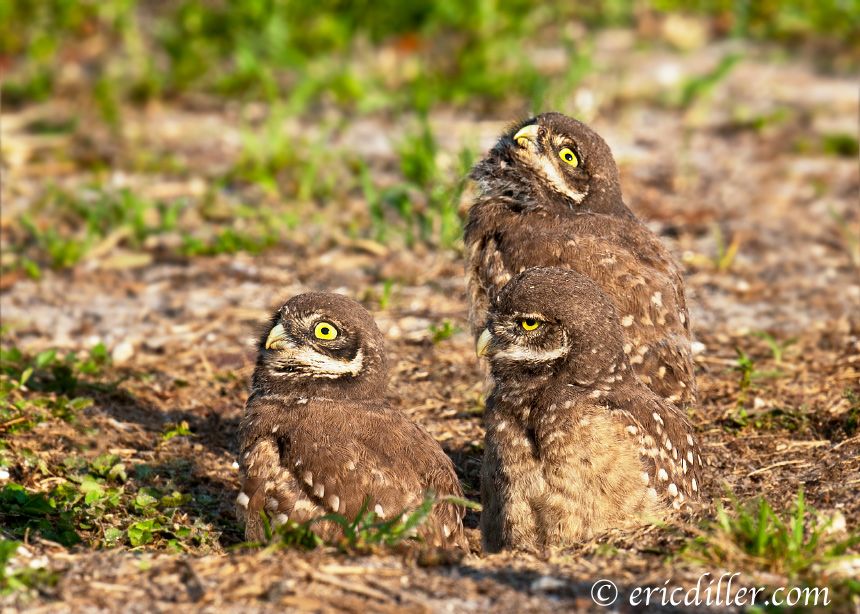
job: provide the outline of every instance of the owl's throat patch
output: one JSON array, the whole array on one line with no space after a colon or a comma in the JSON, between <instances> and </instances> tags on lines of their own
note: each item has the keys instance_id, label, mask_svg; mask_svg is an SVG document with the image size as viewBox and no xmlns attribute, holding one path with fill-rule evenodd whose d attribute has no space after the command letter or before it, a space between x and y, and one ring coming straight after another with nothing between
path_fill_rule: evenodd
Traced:
<instances>
[{"instance_id":1,"label":"owl's throat patch","mask_svg":"<svg viewBox=\"0 0 860 614\"><path fill-rule=\"evenodd\" d=\"M513 362L520 362L542 364L554 361L566 355L570 349L566 342L558 347L549 349L544 349L527 347L520 345L514 345L499 351L493 355L493 360L503 360Z\"/></svg>"},{"instance_id":2,"label":"owl's throat patch","mask_svg":"<svg viewBox=\"0 0 860 614\"><path fill-rule=\"evenodd\" d=\"M342 358L319 352L310 347L297 347L286 350L275 361L271 371L273 375L291 374L308 377L334 379L347 376L355 377L360 373L364 365L364 351L360 347L352 358Z\"/></svg>"}]
</instances>

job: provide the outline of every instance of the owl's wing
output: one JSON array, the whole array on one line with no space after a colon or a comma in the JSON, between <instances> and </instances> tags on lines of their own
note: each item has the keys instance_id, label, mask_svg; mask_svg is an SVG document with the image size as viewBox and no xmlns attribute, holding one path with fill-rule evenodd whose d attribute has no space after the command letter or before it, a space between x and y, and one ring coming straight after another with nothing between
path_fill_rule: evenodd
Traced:
<instances>
[{"instance_id":1,"label":"owl's wing","mask_svg":"<svg viewBox=\"0 0 860 614\"><path fill-rule=\"evenodd\" d=\"M487 316L490 305L498 293L511 278L513 274L498 243L498 238L487 228L483 228L484 219L478 216L471 218L466 228L465 239L467 250L466 272L469 301L469 319L474 337L478 336L486 325Z\"/></svg>"},{"instance_id":2,"label":"owl's wing","mask_svg":"<svg viewBox=\"0 0 860 614\"><path fill-rule=\"evenodd\" d=\"M278 431L271 433L273 426L258 424L271 434L255 444L248 460L249 469L243 491L249 502L263 505L280 523L289 518L299 523L332 511L353 520L364 508L382 518L392 518L405 511L411 511L424 501L425 494L432 492L438 497L463 495L451 462L434 440L422 429L394 411L369 407L362 403L312 401L301 408L278 412ZM443 503L436 505L429 519L419 531L427 538L462 534L462 510L454 505ZM265 462L253 461L259 457L265 457ZM258 412L266 416L272 412Z\"/></svg>"},{"instance_id":3,"label":"owl's wing","mask_svg":"<svg viewBox=\"0 0 860 614\"><path fill-rule=\"evenodd\" d=\"M641 403L637 403L632 411L615 410L631 428L627 431L638 440L640 456L651 477L651 484L657 494L676 509L700 499L702 464L702 457L691 426L682 412L672 405L664 402L649 392L642 396Z\"/></svg>"}]
</instances>

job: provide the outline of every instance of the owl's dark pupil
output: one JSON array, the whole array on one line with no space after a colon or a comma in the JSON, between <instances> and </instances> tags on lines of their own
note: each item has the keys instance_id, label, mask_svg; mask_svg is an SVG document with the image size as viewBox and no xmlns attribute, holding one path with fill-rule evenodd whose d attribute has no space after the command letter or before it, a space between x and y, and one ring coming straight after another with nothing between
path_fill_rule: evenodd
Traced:
<instances>
[{"instance_id":1,"label":"owl's dark pupil","mask_svg":"<svg viewBox=\"0 0 860 614\"><path fill-rule=\"evenodd\" d=\"M565 159L568 161L572 161L573 157L572 154L569 153L565 155Z\"/></svg>"},{"instance_id":2,"label":"owl's dark pupil","mask_svg":"<svg viewBox=\"0 0 860 614\"><path fill-rule=\"evenodd\" d=\"M330 334L328 333L330 332L328 327L324 327L322 328L321 329L321 334L325 336Z\"/></svg>"},{"instance_id":3,"label":"owl's dark pupil","mask_svg":"<svg viewBox=\"0 0 860 614\"><path fill-rule=\"evenodd\" d=\"M535 320L531 319L526 319L526 325L530 327L534 326L535 322Z\"/></svg>"}]
</instances>

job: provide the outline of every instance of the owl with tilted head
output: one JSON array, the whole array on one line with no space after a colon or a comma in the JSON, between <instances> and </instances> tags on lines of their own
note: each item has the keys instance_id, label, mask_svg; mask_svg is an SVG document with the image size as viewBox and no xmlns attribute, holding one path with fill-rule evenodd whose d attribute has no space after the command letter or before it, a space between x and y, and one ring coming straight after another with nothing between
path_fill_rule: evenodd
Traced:
<instances>
[{"instance_id":1,"label":"owl with tilted head","mask_svg":"<svg viewBox=\"0 0 860 614\"><path fill-rule=\"evenodd\" d=\"M365 511L387 520L412 511L432 495L437 501L426 521L418 527L418 536L433 546L466 546L462 521L465 509L444 499L463 496L452 462L429 433L389 406L385 399L388 371L383 338L370 314L354 300L336 294L311 293L295 296L274 312L261 337L256 366L239 433L241 489L237 499L237 512L249 541L264 540L266 523L276 527L290 521L301 523L333 512L352 520ZM325 538L335 539L342 533L338 523L322 520L311 527Z\"/></svg>"},{"instance_id":2,"label":"owl with tilted head","mask_svg":"<svg viewBox=\"0 0 860 614\"><path fill-rule=\"evenodd\" d=\"M468 213L465 235L471 324L476 335L484 327L489 305L512 276L529 268L552 266L572 269L595 281L611 300L618 312L623 332L623 347L629 361L641 380L662 398L683 407L696 403L696 386L692 360L690 320L686 304L683 278L678 264L657 236L635 217L622 199L618 170L609 147L599 135L583 123L559 113L546 113L514 125L470 174L478 183L479 193Z\"/></svg>"}]
</instances>

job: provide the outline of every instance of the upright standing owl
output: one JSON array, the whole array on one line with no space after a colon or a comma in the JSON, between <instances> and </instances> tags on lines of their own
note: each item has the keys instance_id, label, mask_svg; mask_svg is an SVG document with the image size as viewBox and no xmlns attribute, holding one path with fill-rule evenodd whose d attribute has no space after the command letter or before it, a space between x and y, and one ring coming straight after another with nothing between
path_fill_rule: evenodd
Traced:
<instances>
[{"instance_id":1,"label":"upright standing owl","mask_svg":"<svg viewBox=\"0 0 860 614\"><path fill-rule=\"evenodd\" d=\"M617 307L624 330L624 350L640 378L661 397L684 406L695 403L696 389L691 352L690 322L685 300L683 279L678 265L658 237L635 217L622 200L618 171L609 147L602 138L583 123L558 113L545 113L516 126L474 168L471 175L479 184L480 194L469 211L465 234L471 324L476 335L485 325L488 306L508 280L518 273L531 267L554 266L573 269L597 282ZM567 300L559 292L557 300Z\"/></svg>"},{"instance_id":2,"label":"upright standing owl","mask_svg":"<svg viewBox=\"0 0 860 614\"><path fill-rule=\"evenodd\" d=\"M657 519L674 509L689 508L700 496L702 458L685 414L650 390L634 373L623 350L622 325L610 298L590 279L572 271L558 268L538 268L525 271L509 282L496 299L489 316L488 327L479 337L478 352L489 357L493 386L487 400L485 453L481 481L483 510L481 517L482 540L486 553L508 548L538 549L570 546L609 529L634 525Z\"/></svg>"},{"instance_id":3,"label":"upright standing owl","mask_svg":"<svg viewBox=\"0 0 860 614\"><path fill-rule=\"evenodd\" d=\"M237 514L245 526L246 539L258 541L264 539L263 513L274 527L292 520L300 523L332 512L354 519L364 508L382 518L391 518L420 506L429 492L438 498L463 495L453 465L435 440L421 428L386 403L387 367L383 338L369 313L355 301L336 294L312 293L295 296L275 312L259 343L257 363L240 430L240 455L241 491L237 500ZM446 501L435 505L428 520L419 528L419 535L434 545L463 544L462 508ZM335 537L341 530L334 522L322 522L312 527L327 537Z\"/></svg>"}]
</instances>

